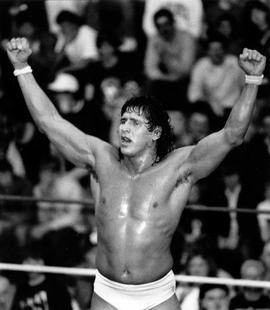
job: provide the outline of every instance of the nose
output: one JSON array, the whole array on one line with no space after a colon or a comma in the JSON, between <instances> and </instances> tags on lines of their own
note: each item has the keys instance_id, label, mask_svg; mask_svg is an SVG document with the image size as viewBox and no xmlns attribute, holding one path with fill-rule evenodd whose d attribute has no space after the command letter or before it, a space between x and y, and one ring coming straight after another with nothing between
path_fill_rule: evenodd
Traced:
<instances>
[{"instance_id":1,"label":"nose","mask_svg":"<svg viewBox=\"0 0 270 310\"><path fill-rule=\"evenodd\" d=\"M128 132L130 132L130 126L127 121L125 124L121 124L120 127L121 131L125 133Z\"/></svg>"}]
</instances>

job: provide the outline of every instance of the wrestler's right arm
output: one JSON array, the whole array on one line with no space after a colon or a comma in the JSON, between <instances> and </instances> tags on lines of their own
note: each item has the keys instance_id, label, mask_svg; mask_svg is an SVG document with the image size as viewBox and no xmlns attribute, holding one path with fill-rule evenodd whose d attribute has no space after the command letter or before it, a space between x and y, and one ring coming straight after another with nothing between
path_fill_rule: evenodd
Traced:
<instances>
[{"instance_id":1,"label":"wrestler's right arm","mask_svg":"<svg viewBox=\"0 0 270 310\"><path fill-rule=\"evenodd\" d=\"M84 167L95 166L96 151L106 143L96 138L85 134L61 117L51 101L39 86L31 73L18 75L18 81L20 86L28 108L34 120L41 132L44 132L55 146L67 159L75 164ZM11 39L7 44L7 54L15 70L24 68L28 66L28 58L31 54L28 41L24 38Z\"/></svg>"}]
</instances>

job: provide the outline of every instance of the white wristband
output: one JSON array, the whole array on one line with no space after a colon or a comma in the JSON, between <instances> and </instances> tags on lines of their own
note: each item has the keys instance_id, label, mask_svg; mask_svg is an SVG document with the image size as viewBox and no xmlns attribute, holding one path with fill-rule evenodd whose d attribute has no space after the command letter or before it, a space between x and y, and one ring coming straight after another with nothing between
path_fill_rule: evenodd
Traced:
<instances>
[{"instance_id":1,"label":"white wristband","mask_svg":"<svg viewBox=\"0 0 270 310\"><path fill-rule=\"evenodd\" d=\"M261 85L263 81L264 75L256 76L258 75L245 75L245 83L248 84Z\"/></svg>"},{"instance_id":2,"label":"white wristband","mask_svg":"<svg viewBox=\"0 0 270 310\"><path fill-rule=\"evenodd\" d=\"M21 69L18 69L14 70L13 74L15 75L13 76L17 76L29 73L32 73L32 69L29 65Z\"/></svg>"}]
</instances>

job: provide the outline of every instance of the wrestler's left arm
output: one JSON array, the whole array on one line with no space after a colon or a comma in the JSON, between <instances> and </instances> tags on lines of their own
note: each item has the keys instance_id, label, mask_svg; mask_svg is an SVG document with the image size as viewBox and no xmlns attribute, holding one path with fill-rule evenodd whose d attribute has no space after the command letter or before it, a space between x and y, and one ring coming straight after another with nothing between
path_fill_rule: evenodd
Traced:
<instances>
[{"instance_id":1,"label":"wrestler's left arm","mask_svg":"<svg viewBox=\"0 0 270 310\"><path fill-rule=\"evenodd\" d=\"M192 178L194 182L208 175L218 166L228 153L231 150L242 143L250 122L255 104L256 97L259 85L246 83L243 89L239 99L234 106L223 129L204 138L196 145L192 148L187 158L187 166L191 173ZM266 58L255 50L244 49L242 53L239 57L239 63L241 67L247 75L261 76L265 67Z\"/></svg>"}]
</instances>

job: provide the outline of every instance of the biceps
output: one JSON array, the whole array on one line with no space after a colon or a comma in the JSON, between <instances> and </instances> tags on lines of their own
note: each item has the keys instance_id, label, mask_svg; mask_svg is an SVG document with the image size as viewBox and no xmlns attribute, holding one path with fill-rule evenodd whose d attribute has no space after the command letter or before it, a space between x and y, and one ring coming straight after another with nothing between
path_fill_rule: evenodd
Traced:
<instances>
[{"instance_id":1,"label":"biceps","mask_svg":"<svg viewBox=\"0 0 270 310\"><path fill-rule=\"evenodd\" d=\"M205 138L198 143L192 150L189 158L191 167L193 174L195 180L208 176L221 162L232 148L231 144L227 140L223 130L213 134Z\"/></svg>"},{"instance_id":2,"label":"biceps","mask_svg":"<svg viewBox=\"0 0 270 310\"><path fill-rule=\"evenodd\" d=\"M91 148L89 137L70 123L62 119L59 120L51 121L46 124L45 128L45 132L51 142L60 153L68 160L75 164L75 165L84 166L94 165L94 158L93 151Z\"/></svg>"}]
</instances>

